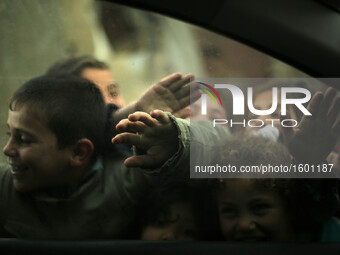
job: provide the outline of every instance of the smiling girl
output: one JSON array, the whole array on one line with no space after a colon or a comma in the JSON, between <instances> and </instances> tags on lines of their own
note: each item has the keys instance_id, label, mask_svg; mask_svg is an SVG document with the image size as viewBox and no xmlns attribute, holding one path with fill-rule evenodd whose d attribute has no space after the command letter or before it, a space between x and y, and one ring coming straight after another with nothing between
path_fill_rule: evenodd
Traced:
<instances>
[{"instance_id":1,"label":"smiling girl","mask_svg":"<svg viewBox=\"0 0 340 255\"><path fill-rule=\"evenodd\" d=\"M217 205L220 228L225 240L230 241L263 242L308 242L323 241L340 242L340 220L333 216L339 203L336 187L337 179L276 179L271 176L263 176L262 179L220 179L213 182L213 194ZM262 137L247 136L232 138L220 151L220 160L236 166L244 165L271 164L286 164L291 162L291 157L286 148L281 144Z\"/></svg>"}]
</instances>

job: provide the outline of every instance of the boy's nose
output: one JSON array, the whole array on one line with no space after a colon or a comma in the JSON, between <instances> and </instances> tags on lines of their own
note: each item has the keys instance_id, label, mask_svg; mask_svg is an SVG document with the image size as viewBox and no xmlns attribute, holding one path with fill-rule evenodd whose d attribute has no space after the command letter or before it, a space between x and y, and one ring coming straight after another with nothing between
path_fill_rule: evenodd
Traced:
<instances>
[{"instance_id":1,"label":"boy's nose","mask_svg":"<svg viewBox=\"0 0 340 255\"><path fill-rule=\"evenodd\" d=\"M17 151L15 147L13 145L10 140L9 140L5 146L4 145L3 152L4 154L9 157L13 157L17 155Z\"/></svg>"}]
</instances>

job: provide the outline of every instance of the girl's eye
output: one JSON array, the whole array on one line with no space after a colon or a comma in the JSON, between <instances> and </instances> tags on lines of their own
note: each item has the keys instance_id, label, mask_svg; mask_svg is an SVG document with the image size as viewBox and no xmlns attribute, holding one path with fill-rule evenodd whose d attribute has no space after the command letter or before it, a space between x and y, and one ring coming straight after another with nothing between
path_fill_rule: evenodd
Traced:
<instances>
[{"instance_id":1,"label":"girl's eye","mask_svg":"<svg viewBox=\"0 0 340 255\"><path fill-rule=\"evenodd\" d=\"M192 238L196 239L198 235L197 236L197 232L193 229L186 229L184 232L185 235Z\"/></svg>"},{"instance_id":2,"label":"girl's eye","mask_svg":"<svg viewBox=\"0 0 340 255\"><path fill-rule=\"evenodd\" d=\"M167 220L158 219L154 222L153 222L152 226L154 227L163 228L161 227L165 227L170 224L168 223L170 222L165 221Z\"/></svg>"},{"instance_id":3,"label":"girl's eye","mask_svg":"<svg viewBox=\"0 0 340 255\"><path fill-rule=\"evenodd\" d=\"M253 212L258 215L262 215L267 213L267 211L272 207L268 204L257 204L253 206L252 209Z\"/></svg>"},{"instance_id":4,"label":"girl's eye","mask_svg":"<svg viewBox=\"0 0 340 255\"><path fill-rule=\"evenodd\" d=\"M236 215L237 212L236 211L234 208L226 207L225 208L221 208L221 211L220 211L222 215L224 215L228 217L232 217Z\"/></svg>"}]
</instances>

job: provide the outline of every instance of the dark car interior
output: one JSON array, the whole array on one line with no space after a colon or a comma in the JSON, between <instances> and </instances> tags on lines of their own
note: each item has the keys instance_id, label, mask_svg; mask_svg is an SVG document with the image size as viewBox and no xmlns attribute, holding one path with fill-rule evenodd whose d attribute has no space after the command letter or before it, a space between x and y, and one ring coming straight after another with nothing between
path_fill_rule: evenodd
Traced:
<instances>
[{"instance_id":1,"label":"dark car interior","mask_svg":"<svg viewBox=\"0 0 340 255\"><path fill-rule=\"evenodd\" d=\"M97 0L98 4L111 2L117 4L160 14L204 28L219 35L231 38L281 61L312 77L321 78L340 78L340 1L336 0L261 0L255 1L247 0L243 1L235 0L185 1L176 0L168 1L144 0ZM340 254L340 244L334 243L252 243L198 242L191 242L169 241L171 242L128 240L89 240L85 241L73 240L0 239L0 254L112 254L253 254ZM104 31L109 34L110 26L105 21L105 12L103 12L102 21ZM328 85L340 90L340 84L334 82L330 79Z\"/></svg>"}]
</instances>

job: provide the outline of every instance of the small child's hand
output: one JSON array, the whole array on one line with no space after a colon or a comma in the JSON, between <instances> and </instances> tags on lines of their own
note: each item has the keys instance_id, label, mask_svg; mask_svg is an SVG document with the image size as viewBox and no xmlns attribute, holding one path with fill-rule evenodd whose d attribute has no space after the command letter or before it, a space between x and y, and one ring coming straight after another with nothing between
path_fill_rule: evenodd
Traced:
<instances>
[{"instance_id":1,"label":"small child's hand","mask_svg":"<svg viewBox=\"0 0 340 255\"><path fill-rule=\"evenodd\" d=\"M192 95L190 95L190 86L188 84L194 77L191 73L183 77L180 73L174 73L164 78L160 81L149 88L140 98L136 103L135 109L139 111L148 112L152 111L154 109L158 109L175 114L184 108L190 105L190 96L192 102L196 101L200 96L200 92L197 84L192 85ZM185 112L181 112L182 115ZM187 117L188 115L184 116Z\"/></svg>"},{"instance_id":2,"label":"small child's hand","mask_svg":"<svg viewBox=\"0 0 340 255\"><path fill-rule=\"evenodd\" d=\"M118 132L124 132L117 135L111 140L113 144L125 143L135 146L138 152L142 152L142 154L133 156L126 159L124 163L127 167L140 167L144 168L148 167L153 168L160 167L169 159L173 156L178 149L178 137L177 130L169 118L167 114L159 110L155 110L150 113L150 115L144 112L136 112L129 115L128 119L121 120L116 127Z\"/></svg>"},{"instance_id":3,"label":"small child's hand","mask_svg":"<svg viewBox=\"0 0 340 255\"><path fill-rule=\"evenodd\" d=\"M340 151L336 152L332 152L328 155L327 160L328 163L333 164L333 168L336 169L334 170L340 173Z\"/></svg>"},{"instance_id":4,"label":"small child's hand","mask_svg":"<svg viewBox=\"0 0 340 255\"><path fill-rule=\"evenodd\" d=\"M340 136L340 119L337 120L340 110L340 96L335 99L336 95L336 90L330 87L324 94L319 92L314 95L307 108L313 116L304 116L301 121L296 130L294 131L290 128L284 128L284 137L291 155L299 162L304 163L316 164L321 163L325 160L337 141L336 137Z\"/></svg>"}]
</instances>

